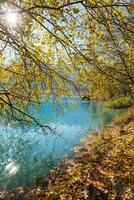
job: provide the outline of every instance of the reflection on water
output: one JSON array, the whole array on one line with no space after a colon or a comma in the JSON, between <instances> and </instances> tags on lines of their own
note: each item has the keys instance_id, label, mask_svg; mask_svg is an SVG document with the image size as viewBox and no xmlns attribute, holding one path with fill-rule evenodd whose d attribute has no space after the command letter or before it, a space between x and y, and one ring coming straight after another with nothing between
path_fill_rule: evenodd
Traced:
<instances>
[{"instance_id":1,"label":"reflection on water","mask_svg":"<svg viewBox=\"0 0 134 200\"><path fill-rule=\"evenodd\" d=\"M65 98L62 103L64 109L59 111L59 106L51 100L42 105L38 113L40 120L47 121L48 125L54 126L55 124L58 135L46 135L42 134L41 129L23 130L19 128L8 127L0 126L0 187L5 187L9 189L23 185L32 186L36 177L41 175L45 175L59 160L67 156L72 155L72 150L74 146L80 143L80 139L87 133L91 133L97 130L99 130L105 125L109 124L117 113L117 111L111 110L104 108L102 104L94 101L90 103L82 101L78 98L75 97L75 106L72 106L73 98Z\"/></svg>"},{"instance_id":2,"label":"reflection on water","mask_svg":"<svg viewBox=\"0 0 134 200\"><path fill-rule=\"evenodd\" d=\"M19 165L18 167L15 162L12 161L8 163L5 168L5 173L7 173L11 176L16 174L19 169Z\"/></svg>"}]
</instances>

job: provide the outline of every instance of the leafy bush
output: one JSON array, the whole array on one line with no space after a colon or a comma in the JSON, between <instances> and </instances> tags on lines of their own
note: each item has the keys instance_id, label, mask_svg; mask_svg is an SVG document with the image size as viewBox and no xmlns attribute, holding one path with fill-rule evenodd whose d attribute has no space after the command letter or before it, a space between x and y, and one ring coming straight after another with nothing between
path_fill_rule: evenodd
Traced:
<instances>
[{"instance_id":1,"label":"leafy bush","mask_svg":"<svg viewBox=\"0 0 134 200\"><path fill-rule=\"evenodd\" d=\"M117 119L115 119L113 124L115 125L119 125L120 126L129 124L130 122L134 120L134 107L132 107L128 109L127 112L126 112L122 115L120 117L120 115L115 118Z\"/></svg>"},{"instance_id":2,"label":"leafy bush","mask_svg":"<svg viewBox=\"0 0 134 200\"><path fill-rule=\"evenodd\" d=\"M107 101L105 104L106 107L117 109L125 108L129 108L130 106L134 105L134 100L129 96L123 97L125 96L121 96L119 97L118 97L114 99Z\"/></svg>"}]
</instances>

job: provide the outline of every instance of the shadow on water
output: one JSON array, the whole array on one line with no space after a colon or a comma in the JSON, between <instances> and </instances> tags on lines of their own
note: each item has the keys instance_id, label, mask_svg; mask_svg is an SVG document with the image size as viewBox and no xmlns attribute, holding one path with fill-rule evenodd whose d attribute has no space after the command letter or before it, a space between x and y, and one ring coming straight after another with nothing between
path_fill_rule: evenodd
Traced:
<instances>
[{"instance_id":1,"label":"shadow on water","mask_svg":"<svg viewBox=\"0 0 134 200\"><path fill-rule=\"evenodd\" d=\"M58 135L43 135L40 127L35 129L30 128L26 130L21 128L9 127L2 125L0 127L0 186L7 189L11 189L15 187L26 185L32 187L37 176L45 176L51 168L62 159L72 155L72 150L74 146L80 144L80 139L84 137L85 134L93 132L99 130L105 126L110 124L112 120L115 115L120 113L120 111L111 110L105 108L101 102L91 101L90 104L85 102L81 100L77 97L72 98L72 97L62 99L62 104L54 103L52 99L47 102L42 104L41 108L38 111L38 119L47 123L51 126L55 126L57 131ZM36 107L32 106L31 113L35 113Z\"/></svg>"}]
</instances>

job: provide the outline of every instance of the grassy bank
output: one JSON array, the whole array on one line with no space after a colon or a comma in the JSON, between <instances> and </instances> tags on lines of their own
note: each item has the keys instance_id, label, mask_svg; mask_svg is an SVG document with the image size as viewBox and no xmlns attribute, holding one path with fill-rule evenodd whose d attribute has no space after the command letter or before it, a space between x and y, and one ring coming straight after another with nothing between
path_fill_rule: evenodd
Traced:
<instances>
[{"instance_id":1,"label":"grassy bank","mask_svg":"<svg viewBox=\"0 0 134 200\"><path fill-rule=\"evenodd\" d=\"M109 199L110 200L134 200L134 108L132 108L123 116L117 118L113 124L113 127L104 130L98 133L96 133L92 136L88 136L82 140L82 147L75 147L76 157L71 160L65 160L50 173L49 178L49 184L47 188L42 188L45 187L41 182L42 187L29 191L27 189L21 188L17 190L13 193L3 196L2 200L14 199L37 200L83 200L85 199L94 200L98 199L103 200Z\"/></svg>"},{"instance_id":2,"label":"grassy bank","mask_svg":"<svg viewBox=\"0 0 134 200\"><path fill-rule=\"evenodd\" d=\"M105 103L106 107L117 109L125 109L131 107L133 104L134 106L134 100L129 96L121 96L110 100Z\"/></svg>"}]
</instances>

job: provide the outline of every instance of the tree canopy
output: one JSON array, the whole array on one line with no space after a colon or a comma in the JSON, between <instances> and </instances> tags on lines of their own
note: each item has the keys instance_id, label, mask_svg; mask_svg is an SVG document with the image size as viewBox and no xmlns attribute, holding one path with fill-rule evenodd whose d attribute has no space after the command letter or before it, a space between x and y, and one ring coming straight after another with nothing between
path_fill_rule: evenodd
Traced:
<instances>
[{"instance_id":1,"label":"tree canopy","mask_svg":"<svg viewBox=\"0 0 134 200\"><path fill-rule=\"evenodd\" d=\"M39 0L35 1L19 0L2 0L0 3L0 104L2 114L8 115L17 120L31 122L41 125L37 118L30 116L28 111L31 104L40 104L42 100L52 96L57 97L61 95L73 95L81 91L85 91L90 95L95 94L97 97L105 99L120 95L129 95L133 97L134 87L133 44L133 10L134 6L133 1L117 0L82 0L78 1L70 0L61 1L57 0ZM41 126L47 127L46 124Z\"/></svg>"}]
</instances>

